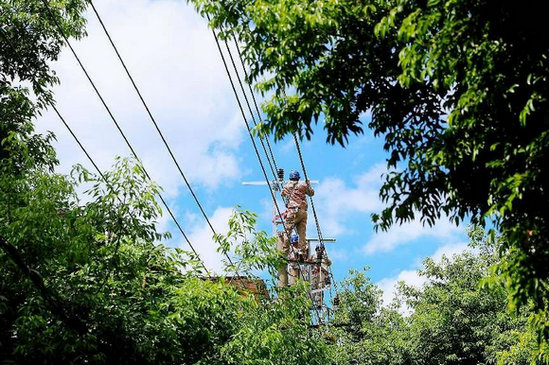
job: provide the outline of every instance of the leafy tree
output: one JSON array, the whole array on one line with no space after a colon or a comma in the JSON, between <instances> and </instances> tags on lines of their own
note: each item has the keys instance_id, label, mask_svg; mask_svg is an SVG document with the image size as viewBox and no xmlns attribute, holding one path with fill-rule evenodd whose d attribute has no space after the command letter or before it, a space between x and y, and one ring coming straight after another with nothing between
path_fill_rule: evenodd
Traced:
<instances>
[{"instance_id":1,"label":"leafy tree","mask_svg":"<svg viewBox=\"0 0 549 365\"><path fill-rule=\"evenodd\" d=\"M244 210L240 206L236 206L228 222L229 230L226 235L219 235L214 236L214 240L219 246L217 251L227 255L232 254L237 257L229 262L225 261L225 272L236 272L243 271L253 276L258 271L266 270L272 278L277 277L277 268L281 265L285 264L286 257L278 251L276 247L276 237L269 237L265 231L256 231L257 218L257 214Z\"/></svg>"},{"instance_id":2,"label":"leafy tree","mask_svg":"<svg viewBox=\"0 0 549 365\"><path fill-rule=\"evenodd\" d=\"M30 170L26 176L2 175L0 181L0 218L0 241L3 252L0 256L2 297L6 298L2 311L2 344L3 358L19 362L78 362L156 363L177 361L201 349L198 345L186 347L181 344L195 342L202 345L200 356L207 357L221 333L228 333L241 304L238 293L228 287L217 288L211 284L189 280L188 276L197 274L190 257L181 252L171 252L165 246L153 244L161 236L156 233L154 221L160 209L154 200L157 187L146 182L140 167L121 159L115 172L103 174L108 184L79 167L74 173L76 179L91 184L88 203L82 205L74 192L74 183L61 176L38 170ZM196 321L215 319L217 314L230 322L217 321L214 327L181 325L191 321L177 321L188 316ZM226 311L216 310L219 300L227 307ZM180 273L184 268L188 275ZM217 302L208 296L216 296Z\"/></svg>"},{"instance_id":3,"label":"leafy tree","mask_svg":"<svg viewBox=\"0 0 549 365\"><path fill-rule=\"evenodd\" d=\"M240 318L241 326L238 331L234 333L232 340L226 344L222 350L223 359L230 364L275 364L292 363L325 364L328 360L328 351L323 339L309 328L311 302L307 295L306 287L298 285L279 292L278 298L268 301L264 300L253 310L243 312Z\"/></svg>"},{"instance_id":4,"label":"leafy tree","mask_svg":"<svg viewBox=\"0 0 549 365\"><path fill-rule=\"evenodd\" d=\"M51 18L58 17L69 36L83 36L83 1L72 0L52 2L53 14L45 13L41 0L0 2L0 144L0 357L7 363L142 363L223 364L322 363L329 361L374 364L445 363L460 361L524 363L531 358L534 333L525 328L523 311L515 321L506 315L503 290L483 291L477 286L490 262L463 257L438 264L427 262L425 272L432 280L421 292L403 286L402 293L415 313L405 318L395 308L380 308L380 293L363 273L354 273L343 286L339 308L334 314L334 327L316 332L308 327L310 301L299 286L281 292L272 299L254 297L219 280L205 279L195 256L178 249L170 249L159 243L166 236L157 232L156 220L161 211L154 198L160 188L146 179L138 162L118 158L113 170L100 177L77 165L70 177L52 173L57 160L50 144L53 135L34 135L32 122L52 99L51 86L58 80L48 64L58 56L62 40ZM322 46L310 48L310 56L342 55L345 31L325 42L315 31L328 38L331 30L342 27L366 45L378 41L380 56L369 63L367 77L379 67L379 84L369 85L384 98L366 93L374 118L371 125L384 125L389 136L399 113L382 119L388 109L419 113L412 99L394 106L393 91L422 100L433 130L444 135L447 128L458 139L467 116L465 108L448 122L439 120L439 108L427 105L433 92L452 110L461 108L462 91L455 87L465 75L435 86L438 72L422 77L404 72L408 65L398 59L401 48L415 45L430 31L444 29L445 22L424 24L421 12L410 18L408 4L376 2L374 7L349 3L284 1L277 11L292 10L278 23L271 3L227 3L228 8L207 8L235 15L251 9L257 32L298 20L304 26L291 45L276 43L291 33L291 27L281 27L279 37L262 39L275 42L270 52L280 53L251 76L257 79L273 60L290 67L288 75L277 73L262 86L278 88L268 110L284 109L276 125L308 112L306 108L327 108L314 113L328 122L328 130L341 128L332 116L343 117L351 110L340 101L357 96L345 89L330 100L330 83L343 83L352 70L343 68L361 60L350 57L337 77L326 76L328 88L319 94L319 104L301 105L300 90L287 96L283 91L302 76L314 82L322 61L299 66L308 54L293 60L277 49L309 47L300 37ZM274 270L281 262L265 233L255 231L255 215L237 210L229 234L216 237L223 252L234 251L239 258L236 265L248 275L253 270ZM411 118L398 128L399 134L412 125L413 133L387 137L388 148L400 149L392 163L404 158L411 166L388 179L399 190L399 177L412 186L418 182L403 177L422 170L415 149L397 138L417 138L421 130ZM511 245L499 270L512 273L522 252ZM433 163L432 148L441 146L434 132L416 141ZM420 8L427 12L460 10L461 4L433 2ZM500 212L500 226L505 227L507 215L532 196L517 195L509 209ZM441 211L457 209L456 219L469 208L457 205L450 189ZM534 100L535 109L518 116L526 121L521 127L531 132L531 118L538 118L538 98ZM344 141L347 130L359 131L349 119L331 141ZM394 215L402 220L415 212L404 209L382 217L388 225ZM537 309L542 331L544 297L528 302ZM446 166L428 176L451 174L453 166ZM406 40L404 27L411 26L416 33ZM437 215L440 211L420 209L422 216ZM88 187L85 198L76 194L77 187ZM432 346L431 339L437 337L444 352ZM333 335L338 340L329 346L324 341ZM223 23L234 27L238 15ZM533 229L527 234L535 241L539 232ZM242 35L254 33L239 24ZM543 251L530 250L525 254L532 257ZM439 157L443 162L449 152L443 149ZM473 6L469 18L479 20ZM512 111L518 102L513 98L508 106ZM545 80L530 84L535 91ZM249 48L247 55L252 61L254 47ZM317 10L313 17L307 16L312 7ZM491 206L477 214L490 214ZM364 55L375 55L367 46ZM486 166L493 172L502 166ZM414 67L428 61L420 58ZM520 150L511 159L520 160ZM394 57L387 63L383 54ZM523 93L520 83L514 92ZM359 113L370 107L358 107ZM347 51L355 50L350 42Z\"/></svg>"},{"instance_id":5,"label":"leafy tree","mask_svg":"<svg viewBox=\"0 0 549 365\"><path fill-rule=\"evenodd\" d=\"M2 363L87 363L222 364L300 362L325 363L325 347L307 331L308 315L302 310L310 305L300 289L269 303L220 281L206 278L196 257L179 249L171 249L159 243L166 235L157 232L156 222L160 209L155 199L159 187L146 179L139 161L117 159L113 170L98 176L77 165L70 176L53 173L57 161L50 143L54 135L35 135L33 123L45 107L53 102L52 85L58 82L50 63L57 59L63 42L56 21L68 36L79 37L84 35L83 0L65 0L48 2L53 11L47 11L42 0L0 1L0 356ZM242 258L242 268L245 273L252 269L269 267L271 260L279 260L278 255L265 259L251 256L263 254L269 243L265 232L255 232L255 218L249 214L240 218L244 227L256 237L260 250L250 244L236 250ZM243 230L235 226L235 231L220 239L225 251L236 245L227 238L238 237ZM75 192L83 188L87 190L83 197Z\"/></svg>"},{"instance_id":6,"label":"leafy tree","mask_svg":"<svg viewBox=\"0 0 549 365\"><path fill-rule=\"evenodd\" d=\"M498 259L494 249L483 242L483 230L478 229L471 231L472 241L481 252L475 254L467 252L451 257L444 257L438 263L430 259L425 260L420 275L427 277L427 283L419 290L402 283L400 291L413 312L409 320L410 326L410 344L413 363L422 364L457 364L468 363L483 364L494 363L498 360L507 359L502 363L527 364L534 359L535 347L531 338L526 343L520 344L518 333L528 333L527 321L528 315L527 311L514 315L509 314L506 301L506 293L502 285L481 285L487 281L500 279L493 277L490 268ZM520 347L520 351L510 352L512 346Z\"/></svg>"},{"instance_id":7,"label":"leafy tree","mask_svg":"<svg viewBox=\"0 0 549 365\"><path fill-rule=\"evenodd\" d=\"M395 308L382 308L381 290L371 283L365 272L352 270L349 276L341 284L341 288L338 293L339 303L335 308L333 319L329 324L331 334L338 340L331 346L333 362L344 364L366 364L370 365L395 364L408 364L408 330L409 326L405 319Z\"/></svg>"},{"instance_id":8,"label":"leafy tree","mask_svg":"<svg viewBox=\"0 0 549 365\"><path fill-rule=\"evenodd\" d=\"M222 364L300 362L325 363L326 351L320 340L308 332L310 302L303 287L294 288L274 301L253 295L227 284L222 280L211 280L203 276L200 265L194 256L178 249L170 249L157 242L165 236L157 233L155 221L160 211L155 199L158 187L147 180L140 165L128 160L118 159L114 170L98 177L77 165L71 179L39 169L31 169L24 175L0 175L0 248L0 337L2 358L17 363L39 362L44 363L141 363ZM76 184L88 186L86 202L82 202L75 192ZM238 221L252 230L254 220L252 215L243 215ZM260 262L245 255L243 261ZM235 232L228 232L227 237L236 237ZM263 231L256 237L267 237Z\"/></svg>"},{"instance_id":9,"label":"leafy tree","mask_svg":"<svg viewBox=\"0 0 549 365\"><path fill-rule=\"evenodd\" d=\"M244 274L248 279L252 278L260 279L257 275L263 271L267 271L272 281L271 297L264 295L268 292L261 287L257 287L256 306L248 308L239 318L240 326L230 342L225 345L221 351L224 360L231 364L256 364L297 363L324 364L328 359L327 347L317 333L309 328L311 321L310 309L312 305L308 292L307 284L300 281L296 286L281 288L274 288L280 265L284 264L286 259L276 248L276 237L268 237L265 231L256 231L257 215L237 206L229 220L229 232L224 235L218 234L214 238L219 244L218 250L233 257L232 263L226 262L225 272ZM236 282L235 287L241 286Z\"/></svg>"},{"instance_id":10,"label":"leafy tree","mask_svg":"<svg viewBox=\"0 0 549 365\"><path fill-rule=\"evenodd\" d=\"M344 281L340 296L340 303L334 314L331 330L338 338L338 342L332 348L335 362L355 364L500 364L529 364L542 363L536 360L536 342L527 322L529 313L526 309L516 314L510 314L507 308L506 291L490 268L498 259L494 246L486 244L483 230L477 228L470 231L471 243L478 252L465 252L451 257L443 257L438 263L430 259L425 260L419 274L427 279L423 287L416 288L400 282L397 298L386 307L381 306L381 293L362 272L354 272Z\"/></svg>"},{"instance_id":11,"label":"leafy tree","mask_svg":"<svg viewBox=\"0 0 549 365\"><path fill-rule=\"evenodd\" d=\"M549 84L548 73L549 37L544 27L543 2L463 0L416 0L318 1L294 0L245 1L193 0L199 11L211 17L211 25L219 29L223 37L235 37L242 42L244 57L250 67L249 80L271 97L263 106L268 118L258 129L263 133L273 133L276 138L295 132L302 137L311 137L313 123L323 122L330 143L346 144L349 134L362 132L361 119L366 114L371 116L368 127L385 138L385 148L389 153L388 166L395 169L386 175L380 194L388 206L373 218L379 228L386 229L392 224L418 218L429 225L443 215L457 223L468 217L481 224L490 218L505 237L498 249L505 258L498 264L515 306L525 305L532 298L536 315L532 318L546 349L549 336L549 258L548 173L549 155Z\"/></svg>"},{"instance_id":12,"label":"leafy tree","mask_svg":"<svg viewBox=\"0 0 549 365\"><path fill-rule=\"evenodd\" d=\"M85 7L85 0L63 0L50 4L51 13L47 12L41 0L19 0L9 1L1 0L0 5L0 161L11 155L12 162L16 163L17 155L39 159L41 163L51 162L52 151L47 142L53 137L32 135L34 129L30 121L39 115L44 108L53 101L51 86L59 82L54 72L49 64L57 59L64 41L53 20L60 21L62 31L69 37L79 38L85 34L84 30L85 20L82 14ZM17 150L10 153L7 149L5 138L18 138L22 143ZM10 148L18 148L13 143ZM27 161L24 158L18 162Z\"/></svg>"}]
</instances>

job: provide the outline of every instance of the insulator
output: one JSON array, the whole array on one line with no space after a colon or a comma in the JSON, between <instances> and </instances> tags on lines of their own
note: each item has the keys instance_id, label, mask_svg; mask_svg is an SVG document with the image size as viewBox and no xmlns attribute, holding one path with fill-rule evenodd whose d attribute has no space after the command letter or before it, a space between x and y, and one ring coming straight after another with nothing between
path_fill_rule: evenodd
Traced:
<instances>
[{"instance_id":1,"label":"insulator","mask_svg":"<svg viewBox=\"0 0 549 365\"><path fill-rule=\"evenodd\" d=\"M278 175L279 180L284 180L284 169L280 168L279 168L277 173Z\"/></svg>"}]
</instances>

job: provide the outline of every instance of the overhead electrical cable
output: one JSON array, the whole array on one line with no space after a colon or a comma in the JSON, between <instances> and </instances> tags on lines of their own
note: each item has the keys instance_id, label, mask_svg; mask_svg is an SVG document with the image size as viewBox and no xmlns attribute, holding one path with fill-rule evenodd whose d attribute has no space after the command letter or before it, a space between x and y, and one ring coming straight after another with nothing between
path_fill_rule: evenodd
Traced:
<instances>
[{"instance_id":1,"label":"overhead electrical cable","mask_svg":"<svg viewBox=\"0 0 549 365\"><path fill-rule=\"evenodd\" d=\"M236 65L231 51L227 41L224 41L225 45L238 82L243 95L251 117L253 123L257 128L257 124L254 116L254 112L253 112L244 87L242 82ZM263 138L259 137L260 142L273 175L273 180L277 180L276 166L275 168L268 154L264 143Z\"/></svg>"},{"instance_id":2,"label":"overhead electrical cable","mask_svg":"<svg viewBox=\"0 0 549 365\"><path fill-rule=\"evenodd\" d=\"M327 252L324 243L324 241L320 226L314 205L313 197L310 197L312 209L320 245ZM305 179L308 180L308 176L306 170L299 143L299 142L294 132L294 137L296 148L304 174ZM237 40L233 38L245 76L246 81L248 78L246 67ZM251 94L258 118L261 122L261 116L255 95L249 82L247 82L250 94ZM268 140L269 139L265 138L275 170L278 170L275 158ZM241 88L242 88L236 65L235 66L231 52L226 42L225 42L234 70L237 75ZM335 280L331 271L329 268L329 273L334 283L334 288L336 285ZM264 151L266 147L263 145ZM256 125L254 119L254 125ZM246 93L242 90L244 94ZM253 112L252 117L253 119Z\"/></svg>"},{"instance_id":3,"label":"overhead electrical cable","mask_svg":"<svg viewBox=\"0 0 549 365\"><path fill-rule=\"evenodd\" d=\"M319 237L320 244L323 248L324 244L323 238L317 216L312 197L310 197L311 201L311 206L312 208L318 235ZM298 140L294 133L294 137L296 148L304 174L305 179L308 180L308 176L306 170ZM248 76L240 49L238 43L236 39L234 39L235 46L238 52L238 53L246 79L248 78ZM259 120L261 120L259 109L255 96L250 84L247 83L251 94L253 99ZM240 85L242 88L242 84L238 75L237 68L234 63L231 51L227 44L227 49ZM270 153L275 169L277 169L275 160L274 155L267 139L267 144L268 144ZM248 100L245 95L246 101ZM244 90L242 89L242 90L244 94ZM254 123L255 125L255 118Z\"/></svg>"},{"instance_id":4,"label":"overhead electrical cable","mask_svg":"<svg viewBox=\"0 0 549 365\"><path fill-rule=\"evenodd\" d=\"M110 184L101 170L81 142L74 132L65 119L61 114L55 105L53 101L50 101L49 104L55 112L59 118L62 123L66 128L90 162L107 186L112 193L114 190ZM169 212L172 218L185 239L208 275L210 274L204 263L200 258L197 252L194 248L187 236L178 222L172 212L169 208L161 195L159 194L162 201ZM0 31L9 45L14 49L15 49L10 40L6 37L4 32L2 28L0 28Z\"/></svg>"},{"instance_id":5,"label":"overhead electrical cable","mask_svg":"<svg viewBox=\"0 0 549 365\"><path fill-rule=\"evenodd\" d=\"M120 133L133 156L138 160L140 160L132 145L127 138L113 114L85 68L68 39L46 0L42 0L50 17L51 17L70 50L77 61L104 107L108 113L111 119ZM197 256L200 259L198 254L194 248L190 243L190 241L170 208L163 197L161 193L157 193L160 199L166 209L192 250ZM142 166L145 176L152 182L152 179L144 166ZM205 270L209 273L204 265Z\"/></svg>"},{"instance_id":6,"label":"overhead electrical cable","mask_svg":"<svg viewBox=\"0 0 549 365\"><path fill-rule=\"evenodd\" d=\"M314 204L312 197L310 197L311 202L311 206L313 213L314 218L317 231L319 238L321 248L322 247L324 247L324 243L319 223ZM308 180L308 175L305 166L301 151L301 150L298 139L297 140L297 136L294 132L294 139L296 147L305 179Z\"/></svg>"},{"instance_id":7,"label":"overhead electrical cable","mask_svg":"<svg viewBox=\"0 0 549 365\"><path fill-rule=\"evenodd\" d=\"M115 191L110 185L108 181L88 152L84 147L79 139L55 106L53 102L50 104L64 125L88 159L92 164L111 191ZM172 212L168 207L162 196L159 193L159 196L164 205L167 209L171 217L175 223L182 235L197 258L201 264L208 276L211 276L203 261L191 243L188 237L183 230L179 223L176 219Z\"/></svg>"},{"instance_id":8,"label":"overhead electrical cable","mask_svg":"<svg viewBox=\"0 0 549 365\"><path fill-rule=\"evenodd\" d=\"M327 251L324 244L324 240L322 234L318 218L315 207L313 198L310 197L311 204L311 208L313 212L313 216L314 218L320 245L323 248L327 255ZM296 133L294 133L294 140L295 144L303 171L305 179L308 180L308 177L305 165L300 146ZM334 284L334 290L337 292L336 282L331 271L331 268L329 268L329 273L331 277Z\"/></svg>"},{"instance_id":9,"label":"overhead electrical cable","mask_svg":"<svg viewBox=\"0 0 549 365\"><path fill-rule=\"evenodd\" d=\"M257 113L257 117L259 122L262 120L261 115L255 95L251 86L250 82L246 81L247 86L248 84L249 91L252 97L254 106ZM236 47L242 67L245 76L245 80L248 80L249 77L246 68L237 40L234 38L235 47ZM265 141L268 148L275 171L278 171L278 169L274 155L268 138L265 136ZM255 125L255 120L254 123Z\"/></svg>"},{"instance_id":10,"label":"overhead electrical cable","mask_svg":"<svg viewBox=\"0 0 549 365\"><path fill-rule=\"evenodd\" d=\"M267 173L262 160L250 127L245 114L244 109L241 102L239 97L231 75L224 55L221 48L218 37L214 29L212 27L212 32L227 75L237 102L240 111L245 124L246 124L247 130L260 166L267 184L276 209L279 216L282 217L276 198L267 175ZM319 321L321 321L321 316L317 308L314 306L314 310L316 311ZM290 237L289 233L284 224L284 228L288 237ZM207 13L207 18L208 22L212 21ZM309 291L309 296L312 300L312 295Z\"/></svg>"},{"instance_id":11,"label":"overhead electrical cable","mask_svg":"<svg viewBox=\"0 0 549 365\"><path fill-rule=\"evenodd\" d=\"M254 113L251 108L247 94L243 86L239 72L234 60L233 56L227 41L224 41L235 74L237 78L241 90L244 97L253 122L255 127L258 127L254 117ZM270 158L264 143L263 138L259 137L263 151L271 169L271 173L273 174L273 181L277 181L277 175L275 171L278 171L275 158L269 143L268 138L264 137L269 149L271 158ZM261 121L261 116L255 96L248 82L247 83L257 112L258 120ZM289 237L291 232L287 231L284 225L284 220L275 198L274 200L277 212L282 221L286 235ZM239 49L238 42L234 39L236 48L238 52L242 67L242 68L247 79L247 74L243 60ZM250 134L250 137L255 146L253 135L247 120L243 113L243 118L246 124L247 129ZM267 177L266 177L267 185L271 186ZM233 87L233 89L238 101L239 99ZM258 154L258 158L261 165L261 159ZM228 74L232 84L232 79L229 73ZM290 273L288 271L288 275L295 276ZM222 52L221 54L223 59Z\"/></svg>"},{"instance_id":12,"label":"overhead electrical cable","mask_svg":"<svg viewBox=\"0 0 549 365\"><path fill-rule=\"evenodd\" d=\"M279 208L272 188L265 168L262 160L249 124L246 117L244 110L236 89L231 75L224 55L221 48L217 35L212 27L212 32L227 75L237 102L238 107L240 111L254 149L257 158L265 179L270 191L271 195L276 207L277 212L281 217L281 213ZM210 19L208 15L208 22Z\"/></svg>"},{"instance_id":13,"label":"overhead electrical cable","mask_svg":"<svg viewBox=\"0 0 549 365\"><path fill-rule=\"evenodd\" d=\"M224 42L228 53L232 63L233 69L236 75L250 112L255 126L257 126L247 98L246 93L243 87L239 74L238 69L235 64L231 51L226 40ZM311 205L313 209L317 230L319 237L320 244L325 250L323 239L318 221L314 207L314 203L311 196ZM238 52L239 56L246 79L247 77L246 68L239 47L238 43L236 39L234 39L235 45ZM261 120L259 110L256 99L250 84L248 83L249 90L252 96L258 116L259 120ZM297 149L306 180L308 180L308 178L299 146L300 145L296 144ZM267 139L267 142L275 169L277 169L275 159ZM275 200L274 200L277 212L284 223L284 218L280 215L280 210ZM219 50L224 62L226 68L227 67L222 53L218 43ZM243 113L244 120L250 133L250 128ZM268 160L269 160L265 146L262 141L263 148ZM233 85L233 90L238 101L239 100L238 96ZM228 76L231 81L231 86L233 83L229 72L227 71ZM288 237L289 237L289 233L286 229L284 224L284 228ZM329 273L333 281L333 276L330 269ZM260 165L262 165L261 160L258 154L258 158L260 161ZM217 41L217 37L214 31L214 37L216 37L216 43ZM255 143L252 137L252 141L255 148ZM272 189L270 189L272 195L274 195ZM317 310L317 312L320 320L320 315ZM266 184L269 184L268 179ZM275 179L276 181L276 174ZM334 284L335 286L335 279ZM257 148L256 151L257 154Z\"/></svg>"},{"instance_id":14,"label":"overhead electrical cable","mask_svg":"<svg viewBox=\"0 0 549 365\"><path fill-rule=\"evenodd\" d=\"M92 0L88 0L102 28L108 39L133 87L137 94L155 128L168 152L178 171L198 207L212 232L217 237L217 233L196 195L174 154L159 126L135 81L134 80L120 53L105 25L99 13L95 7ZM229 256L226 252L225 255L232 266L236 267ZM235 271L236 275L240 276L236 270Z\"/></svg>"},{"instance_id":15,"label":"overhead electrical cable","mask_svg":"<svg viewBox=\"0 0 549 365\"><path fill-rule=\"evenodd\" d=\"M237 67L235 61L227 41L225 40L224 42L235 74L252 119L254 126L257 127L257 125L246 91L244 87ZM275 158L267 138L265 137L266 143L270 152L270 158L262 138L259 137L263 151L271 169L274 181L278 180L276 172L278 170ZM258 120L261 121L261 116L255 96L249 83L247 83L257 112ZM243 60L239 49L238 42L234 38L235 46L238 52L245 78L247 78L247 74ZM279 216L284 224L284 219L280 212L281 212L275 198L275 205ZM248 130L251 135L252 143L254 140L251 133L251 129L245 117L243 115ZM290 232L287 231L284 225L284 229L287 237L290 237ZM270 185L268 179L266 184ZM258 157L261 165L261 159ZM302 279L304 279L302 272ZM293 274L287 273L291 275Z\"/></svg>"},{"instance_id":16,"label":"overhead electrical cable","mask_svg":"<svg viewBox=\"0 0 549 365\"><path fill-rule=\"evenodd\" d=\"M319 239L320 245L327 251L325 247L324 242L317 215L314 206L314 202L312 197L310 197L311 201L311 205L313 212L316 227ZM294 137L296 148L304 174L305 179L308 180L308 176L306 170L299 143L294 133ZM248 79L248 75L246 68L238 42L235 37L233 38L234 42L246 80ZM246 82L254 103L258 118L261 122L261 116L256 98L252 88L249 82ZM276 160L273 153L269 142L267 138L265 138L275 170L278 170L276 163ZM233 65L234 70L237 75L240 84L240 78L238 75L237 67L235 66L231 52L227 45L227 49ZM331 271L329 268L330 275L334 283L334 286L336 286L335 280ZM254 124L257 125L254 120ZM266 148L263 146L264 150ZM244 90L242 90L244 94Z\"/></svg>"}]
</instances>

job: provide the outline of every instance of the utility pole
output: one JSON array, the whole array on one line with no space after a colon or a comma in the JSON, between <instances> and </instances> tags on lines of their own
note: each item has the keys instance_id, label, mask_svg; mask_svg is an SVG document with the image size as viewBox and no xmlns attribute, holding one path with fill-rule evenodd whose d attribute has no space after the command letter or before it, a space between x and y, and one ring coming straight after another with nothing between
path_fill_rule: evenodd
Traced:
<instances>
[{"instance_id":1,"label":"utility pole","mask_svg":"<svg viewBox=\"0 0 549 365\"><path fill-rule=\"evenodd\" d=\"M323 269L322 264L327 256L323 250L321 257L317 257L312 248L311 242L320 242L322 248L326 242L335 242L336 238L306 238L308 249L306 262L291 262L278 269L278 287L291 284L302 274L303 279L308 281L313 285L313 275L319 275L314 279L317 286L310 293L313 302L313 306L319 306L324 307L324 290L331 288L325 277L323 279ZM286 237L287 243L290 247L285 249L283 236L292 234L289 232L279 231L277 225L283 223L283 218L279 217L279 213L283 214L286 210L287 201L283 201L283 205L278 204L283 209L277 209L277 203L281 201L277 195L289 181L284 179L284 169L278 169L277 174L277 179L269 181L248 181L242 182L242 185L251 186L263 186L268 185L270 189L274 192L275 200L273 200L273 204L272 235L278 238L277 249L287 255L287 249L292 249L289 243L290 237ZM312 184L318 184L319 180L308 180ZM322 321L320 313L319 314L318 321ZM313 269L319 272L313 273ZM306 271L307 277L303 275ZM290 275L290 281L287 279Z\"/></svg>"},{"instance_id":2,"label":"utility pole","mask_svg":"<svg viewBox=\"0 0 549 365\"><path fill-rule=\"evenodd\" d=\"M269 181L270 182L262 181L250 181L242 182L242 185L251 186L263 186L268 185L275 193L275 199L279 199L278 198L276 193L281 191L282 189L289 180L284 180L284 169L278 169L277 174L278 179ZM282 223L282 218L278 217L278 213L277 204L273 200L273 208L272 231L273 236L278 236L281 234L285 234L286 232L281 232L277 229L277 225ZM308 257L311 257L311 242L319 242L319 238L306 238L308 245ZM335 238L323 238L321 243L328 242L335 242ZM318 180L310 180L310 184L318 184ZM279 241L279 245L278 250L283 251L284 250L282 246ZM280 210L281 215L285 210ZM283 207L287 206L285 201ZM286 233L290 235L291 231ZM322 278L322 274L321 274L320 281ZM280 203L278 206L281 207ZM289 240L289 237L286 238ZM279 277L280 280L280 274Z\"/></svg>"}]
</instances>

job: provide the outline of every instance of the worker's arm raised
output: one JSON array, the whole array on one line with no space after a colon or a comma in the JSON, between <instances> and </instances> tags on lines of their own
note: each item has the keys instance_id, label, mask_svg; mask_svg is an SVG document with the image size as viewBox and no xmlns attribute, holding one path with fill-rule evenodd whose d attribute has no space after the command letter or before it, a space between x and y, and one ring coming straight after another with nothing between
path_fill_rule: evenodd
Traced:
<instances>
[{"instance_id":1,"label":"worker's arm raised","mask_svg":"<svg viewBox=\"0 0 549 365\"><path fill-rule=\"evenodd\" d=\"M314 196L315 191L314 190L311 186L311 184L309 180L306 180L307 189L306 194L310 196Z\"/></svg>"}]
</instances>

